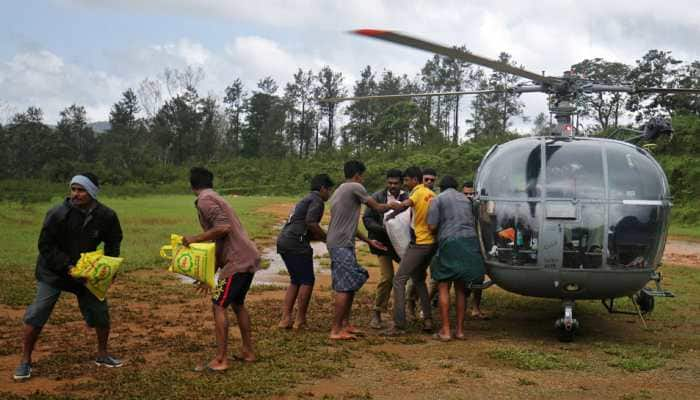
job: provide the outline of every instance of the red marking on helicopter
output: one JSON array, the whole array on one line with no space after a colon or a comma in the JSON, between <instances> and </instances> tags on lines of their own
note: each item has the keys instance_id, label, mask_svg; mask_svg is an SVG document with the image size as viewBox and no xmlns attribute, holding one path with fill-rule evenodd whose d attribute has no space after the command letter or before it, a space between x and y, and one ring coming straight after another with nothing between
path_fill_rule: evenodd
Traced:
<instances>
[{"instance_id":1,"label":"red marking on helicopter","mask_svg":"<svg viewBox=\"0 0 700 400\"><path fill-rule=\"evenodd\" d=\"M353 31L354 33L366 36L370 36L374 37L378 36L382 36L388 33L389 32L385 30L369 29L358 29Z\"/></svg>"}]
</instances>

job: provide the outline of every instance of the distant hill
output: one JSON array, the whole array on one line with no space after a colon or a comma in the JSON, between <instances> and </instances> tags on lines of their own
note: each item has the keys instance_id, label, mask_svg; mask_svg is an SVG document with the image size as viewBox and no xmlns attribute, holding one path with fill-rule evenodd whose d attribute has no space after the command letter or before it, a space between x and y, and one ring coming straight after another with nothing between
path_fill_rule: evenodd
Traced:
<instances>
[{"instance_id":1,"label":"distant hill","mask_svg":"<svg viewBox=\"0 0 700 400\"><path fill-rule=\"evenodd\" d=\"M98 122L89 123L88 126L93 129L96 133L102 133L107 131L111 129L111 124L107 121L96 121Z\"/></svg>"}]
</instances>

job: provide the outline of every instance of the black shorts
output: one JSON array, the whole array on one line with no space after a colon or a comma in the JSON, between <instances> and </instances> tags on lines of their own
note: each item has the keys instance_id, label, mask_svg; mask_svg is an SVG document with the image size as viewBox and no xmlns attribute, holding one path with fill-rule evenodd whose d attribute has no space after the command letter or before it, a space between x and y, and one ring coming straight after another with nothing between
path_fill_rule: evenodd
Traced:
<instances>
[{"instance_id":1,"label":"black shorts","mask_svg":"<svg viewBox=\"0 0 700 400\"><path fill-rule=\"evenodd\" d=\"M313 254L280 254L283 260L290 276L291 283L295 285L305 285L314 286L315 280L313 262Z\"/></svg>"},{"instance_id":2,"label":"black shorts","mask_svg":"<svg viewBox=\"0 0 700 400\"><path fill-rule=\"evenodd\" d=\"M216 287L213 292L212 301L213 303L222 307L226 307L232 304L243 305L245 300L246 295L251 285L254 274L251 272L246 272L244 273L235 273L228 278L218 281Z\"/></svg>"}]
</instances>

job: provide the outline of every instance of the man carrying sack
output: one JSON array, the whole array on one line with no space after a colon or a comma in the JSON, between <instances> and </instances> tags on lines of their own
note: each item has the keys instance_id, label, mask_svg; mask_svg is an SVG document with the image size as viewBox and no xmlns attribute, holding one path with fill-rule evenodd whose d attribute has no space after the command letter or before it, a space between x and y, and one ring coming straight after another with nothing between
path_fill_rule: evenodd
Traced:
<instances>
[{"instance_id":1,"label":"man carrying sack","mask_svg":"<svg viewBox=\"0 0 700 400\"><path fill-rule=\"evenodd\" d=\"M87 325L95 329L97 335L98 349L95 361L97 365L109 367L122 367L122 361L109 355L107 348L110 329L110 321L107 300L101 301L85 287L86 280L74 278L68 273L84 253L95 251L100 243L104 243L104 255L118 257L123 236L117 214L111 209L98 202L99 184L98 178L89 172L72 177L70 184L70 196L61 204L50 210L45 217L38 242L39 254L36 265L37 295L35 300L27 309L24 316L23 345L22 359L13 376L16 381L30 378L32 370L31 356L39 336L62 292L67 291L76 294L80 310Z\"/></svg>"},{"instance_id":2,"label":"man carrying sack","mask_svg":"<svg viewBox=\"0 0 700 400\"><path fill-rule=\"evenodd\" d=\"M214 319L217 350L215 357L207 363L196 367L195 371L222 371L228 369L229 361L227 356L228 342L228 317L225 309L230 305L236 315L242 343L240 356L235 357L247 362L252 362L256 360L252 342L250 317L244 303L246 295L251 285L255 271L260 270L260 255L255 245L249 238L239 219L231 206L226 200L213 190L213 174L207 169L200 167L193 167L190 171L190 183L192 192L198 197L195 203L203 232L196 235L183 237L182 244L188 246L193 243L216 241L216 268L218 272L218 280L212 294L212 307Z\"/></svg>"}]
</instances>

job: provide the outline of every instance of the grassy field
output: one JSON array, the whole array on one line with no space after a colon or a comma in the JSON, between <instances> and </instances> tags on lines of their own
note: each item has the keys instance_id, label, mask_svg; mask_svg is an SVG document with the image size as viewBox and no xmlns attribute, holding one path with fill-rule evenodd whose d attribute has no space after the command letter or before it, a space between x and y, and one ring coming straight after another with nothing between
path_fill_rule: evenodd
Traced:
<instances>
[{"instance_id":1,"label":"grassy field","mask_svg":"<svg viewBox=\"0 0 700 400\"><path fill-rule=\"evenodd\" d=\"M201 231L194 206L195 197L191 195L157 195L144 197L124 198L106 198L100 200L117 212L124 232L124 240L122 244L122 254L125 259L124 270L128 271L143 268L165 267L168 263L159 256L160 246L168 244L171 233L192 234ZM9 288L0 292L0 304L26 304L32 299L34 283L32 278L37 252L36 243L45 213L54 204L61 200L57 198L53 203L41 203L28 205L6 202L0 204L0 218L3 228L0 233L0 287ZM254 212L258 208L290 199L275 197L228 197L252 239L270 237L275 219L269 214Z\"/></svg>"},{"instance_id":2,"label":"grassy field","mask_svg":"<svg viewBox=\"0 0 700 400\"><path fill-rule=\"evenodd\" d=\"M236 362L227 373L198 374L191 370L214 351L208 300L194 296L194 291L163 270L167 263L158 256L158 250L172 232L188 233L199 230L191 196L156 196L130 199L104 199L120 215L125 232L123 252L127 259L126 270L109 293L113 324L112 351L126 361L125 367L115 370L98 369L90 363L94 348L93 334L85 330L73 296L63 296L41 338L35 357L35 377L24 383L13 383L9 377L20 356L21 317L25 306L32 300L34 287L33 270L36 237L47 204L28 206L5 204L0 208L0 244L0 399L58 399L71 398L142 399L240 398L347 399L433 399L511 399L603 399L698 398L700 369L700 268L667 264L663 267L665 286L679 297L659 300L645 330L637 316L608 314L597 302L577 302L576 315L583 327L575 343L558 343L552 322L561 315L558 301L522 297L494 288L485 293L484 309L492 315L491 321L467 320L465 330L469 340L442 343L431 340L414 323L405 337L388 338L371 331L356 342L332 343L327 337L332 309L328 275L320 275L311 306L309 330L301 332L275 330L283 289L268 287L253 288L248 298L259 361L248 366ZM274 225L284 217L292 199L259 197L229 198L248 231L261 244L269 244ZM370 281L358 294L353 316L362 328L368 324L377 276L376 260L360 247L360 261L370 270ZM237 351L237 328L232 326L230 351ZM632 307L628 301L621 301L623 307Z\"/></svg>"},{"instance_id":3,"label":"grassy field","mask_svg":"<svg viewBox=\"0 0 700 400\"><path fill-rule=\"evenodd\" d=\"M700 226L680 226L672 225L669 230L669 234L673 237L679 237L695 241L700 241Z\"/></svg>"}]
</instances>

